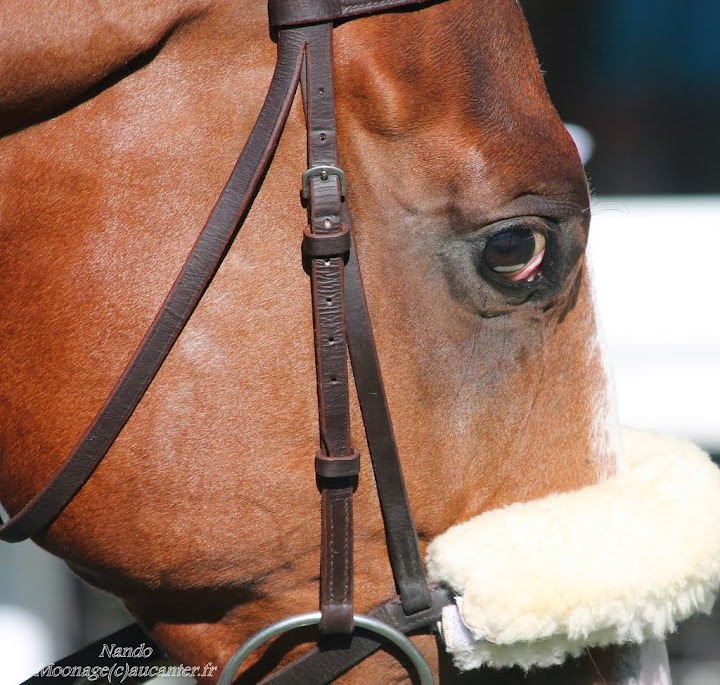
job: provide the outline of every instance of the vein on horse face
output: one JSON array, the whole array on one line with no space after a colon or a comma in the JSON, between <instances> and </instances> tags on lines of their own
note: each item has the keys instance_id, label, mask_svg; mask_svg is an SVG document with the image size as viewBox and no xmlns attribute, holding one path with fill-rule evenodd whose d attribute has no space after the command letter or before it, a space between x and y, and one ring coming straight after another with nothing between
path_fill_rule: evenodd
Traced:
<instances>
[{"instance_id":1,"label":"vein on horse face","mask_svg":"<svg viewBox=\"0 0 720 685\"><path fill-rule=\"evenodd\" d=\"M536 376L534 392L530 393L531 400L529 408L524 414L522 419L522 423L517 432L518 437L524 438L526 434L530 420L534 413L537 402L542 388L542 384L545 374L547 358L546 351L546 345L543 345L539 361L539 372ZM542 330L544 331L544 326Z\"/></svg>"},{"instance_id":2,"label":"vein on horse face","mask_svg":"<svg viewBox=\"0 0 720 685\"><path fill-rule=\"evenodd\" d=\"M455 396L451 406L451 413L455 409L462 390L467 380L471 366L476 362L475 353L483 325L483 319L480 319L475 327L472 337L468 359L461 376Z\"/></svg>"}]
</instances>

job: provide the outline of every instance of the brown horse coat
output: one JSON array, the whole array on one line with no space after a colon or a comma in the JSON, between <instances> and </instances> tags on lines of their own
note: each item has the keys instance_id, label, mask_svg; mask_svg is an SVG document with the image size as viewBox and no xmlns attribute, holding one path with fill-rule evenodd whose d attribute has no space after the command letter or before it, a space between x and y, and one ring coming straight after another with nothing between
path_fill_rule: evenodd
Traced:
<instances>
[{"instance_id":1,"label":"brown horse coat","mask_svg":"<svg viewBox=\"0 0 720 685\"><path fill-rule=\"evenodd\" d=\"M349 22L336 28L335 58L339 141L360 258L409 493L422 542L486 509L592 483L613 473L616 458L606 385L583 252L589 223L587 183L575 150L547 96L524 20L514 0L450 0L413 13L399 12ZM263 2L80 3L66 0L51 10L7 1L0 10L4 50L0 81L2 205L0 359L0 498L10 513L17 511L54 473L104 400L165 296L232 167L262 102L275 58ZM298 250L305 218L296 193L305 158L301 103L296 102L275 159L244 226L213 283L150 390L103 464L39 543L64 558L83 578L118 595L171 654L184 663L223 663L248 634L287 614L314 609L317 597L318 503L312 461L318 439L309 290ZM508 289L474 267L478 246L499 221L536 221L539 216L552 242L540 284ZM370 467L365 458L356 500L356 595L362 612L394 592ZM407 672L381 654L349 674L347 682L403 682ZM430 638L417 641L436 664L435 648ZM361 436L359 414L353 403L355 435Z\"/></svg>"}]
</instances>

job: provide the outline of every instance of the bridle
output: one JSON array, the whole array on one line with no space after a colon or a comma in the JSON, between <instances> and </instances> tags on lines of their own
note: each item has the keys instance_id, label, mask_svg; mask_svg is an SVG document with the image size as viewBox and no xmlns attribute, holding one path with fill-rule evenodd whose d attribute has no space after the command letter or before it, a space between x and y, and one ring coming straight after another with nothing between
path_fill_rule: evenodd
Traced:
<instances>
[{"instance_id":1,"label":"bridle","mask_svg":"<svg viewBox=\"0 0 720 685\"><path fill-rule=\"evenodd\" d=\"M133 357L94 420L59 471L22 510L0 527L0 539L12 542L28 539L48 527L86 482L126 424L195 309L240 226L273 155L298 85L302 84L307 126L308 170L302 175L302 192L308 208L309 224L304 233L302 247L311 279L321 445L314 458L321 499L320 632L326 636L346 636L342 649L312 650L264 681L279 684L329 682L381 647L371 636L354 634L356 622L373 632L373 619L401 634L428 629L439 620L442 607L452 601L447 589L428 585L405 486L385 395L345 199L345 177L338 160L332 58L332 34L335 21L396 9L428 4L427 0L269 0L270 27L277 32L277 64L262 110L229 179L169 293ZM350 442L350 417L347 349L353 371L384 522L389 557L398 596L371 611L369 619L355 615L353 593L353 528L352 499L360 468L360 455Z\"/></svg>"}]
</instances>

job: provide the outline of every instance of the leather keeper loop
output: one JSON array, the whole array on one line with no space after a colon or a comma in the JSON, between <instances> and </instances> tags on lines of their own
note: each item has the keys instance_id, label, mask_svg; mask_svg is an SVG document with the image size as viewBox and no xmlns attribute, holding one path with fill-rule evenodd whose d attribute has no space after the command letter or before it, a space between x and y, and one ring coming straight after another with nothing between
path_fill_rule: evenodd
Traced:
<instances>
[{"instance_id":1,"label":"leather keeper loop","mask_svg":"<svg viewBox=\"0 0 720 685\"><path fill-rule=\"evenodd\" d=\"M318 476L325 478L345 478L357 476L360 471L360 452L355 448L351 448L351 454L347 456L337 457L329 457L318 451L315 458L315 469Z\"/></svg>"},{"instance_id":2,"label":"leather keeper loop","mask_svg":"<svg viewBox=\"0 0 720 685\"><path fill-rule=\"evenodd\" d=\"M349 230L345 227L338 233L323 234L310 232L309 228L305 227L302 245L302 252L311 258L336 257L349 252L351 245L351 239Z\"/></svg>"},{"instance_id":3,"label":"leather keeper loop","mask_svg":"<svg viewBox=\"0 0 720 685\"><path fill-rule=\"evenodd\" d=\"M321 606L322 619L319 625L320 632L324 635L348 635L352 634L355 626L354 619L354 609L352 604L340 604L338 605L331 605Z\"/></svg>"}]
</instances>

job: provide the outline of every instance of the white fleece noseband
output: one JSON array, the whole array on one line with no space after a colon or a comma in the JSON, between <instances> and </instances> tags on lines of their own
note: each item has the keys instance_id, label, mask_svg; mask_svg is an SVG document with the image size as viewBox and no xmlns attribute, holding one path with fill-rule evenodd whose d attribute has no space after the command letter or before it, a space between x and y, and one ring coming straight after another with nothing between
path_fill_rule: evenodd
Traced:
<instances>
[{"instance_id":1,"label":"white fleece noseband","mask_svg":"<svg viewBox=\"0 0 720 685\"><path fill-rule=\"evenodd\" d=\"M458 606L446 609L441 627L446 646L460 670L469 670L484 665L496 666L547 667L579 655L588 647L659 639L675 629L677 622L699 612L710 613L720 581L720 471L703 451L688 442L637 431L623 431L628 469L601 484L491 511L450 529L431 543L426 553L429 579L449 585L458 596Z\"/></svg>"}]
</instances>

